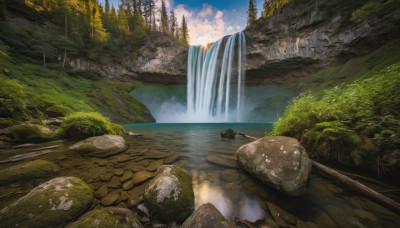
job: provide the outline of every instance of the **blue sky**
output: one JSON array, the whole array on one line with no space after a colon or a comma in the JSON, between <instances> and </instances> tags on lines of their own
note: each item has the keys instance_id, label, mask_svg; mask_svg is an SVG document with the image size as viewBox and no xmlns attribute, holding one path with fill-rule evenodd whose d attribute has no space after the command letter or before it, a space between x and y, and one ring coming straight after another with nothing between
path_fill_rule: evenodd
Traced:
<instances>
[{"instance_id":1,"label":"blue sky","mask_svg":"<svg viewBox=\"0 0 400 228\"><path fill-rule=\"evenodd\" d=\"M188 1L180 0L165 0L166 6L170 9L173 7L178 16L178 22L180 25L182 16L185 15L189 30L190 42L191 45L198 45L216 41L226 35L232 34L242 30L246 27L248 4L248 0L233 0L229 1L225 0L186 0ZM258 14L260 15L264 0L258 0L257 3ZM110 0L110 3L117 7L121 0ZM155 0L156 6L161 7L161 0ZM99 2L104 5L104 0L100 0Z\"/></svg>"}]
</instances>

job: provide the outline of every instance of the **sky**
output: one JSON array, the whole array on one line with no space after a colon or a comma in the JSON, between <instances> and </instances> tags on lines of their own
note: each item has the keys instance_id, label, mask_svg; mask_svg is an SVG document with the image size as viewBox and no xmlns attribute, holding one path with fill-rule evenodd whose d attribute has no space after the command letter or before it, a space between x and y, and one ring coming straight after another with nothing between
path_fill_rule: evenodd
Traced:
<instances>
[{"instance_id":1,"label":"sky","mask_svg":"<svg viewBox=\"0 0 400 228\"><path fill-rule=\"evenodd\" d=\"M177 15L179 27L181 24L182 16L184 15L189 29L190 45L202 45L216 41L227 35L233 34L243 30L246 26L247 20L248 0L200 0L165 0L165 2L169 12L173 7ZM258 13L260 16L264 0L258 0L257 4ZM110 4L113 4L117 9L120 2L120 0L110 0ZM157 8L160 8L161 4L161 0L155 0ZM98 1L104 6L104 0Z\"/></svg>"}]
</instances>

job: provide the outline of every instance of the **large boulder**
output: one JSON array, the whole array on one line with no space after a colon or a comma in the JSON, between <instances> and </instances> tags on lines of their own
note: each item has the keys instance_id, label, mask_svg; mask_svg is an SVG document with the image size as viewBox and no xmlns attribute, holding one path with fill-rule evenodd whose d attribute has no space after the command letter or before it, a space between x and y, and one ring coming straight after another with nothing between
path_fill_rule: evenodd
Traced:
<instances>
[{"instance_id":1,"label":"large boulder","mask_svg":"<svg viewBox=\"0 0 400 228\"><path fill-rule=\"evenodd\" d=\"M104 228L115 227L143 228L143 226L138 219L131 210L125 208L111 207L103 208L90 211L83 215L79 220L68 225L64 228L74 228L89 227Z\"/></svg>"},{"instance_id":2,"label":"large boulder","mask_svg":"<svg viewBox=\"0 0 400 228\"><path fill-rule=\"evenodd\" d=\"M201 206L182 224L181 228L207 228L211 227L216 228L231 228L235 227L234 225L227 220L213 204L209 203L208 203Z\"/></svg>"},{"instance_id":3,"label":"large boulder","mask_svg":"<svg viewBox=\"0 0 400 228\"><path fill-rule=\"evenodd\" d=\"M122 136L114 135L104 135L98 136L88 138L71 146L70 149L78 152L79 153L97 157L105 157L120 153L128 149L128 144Z\"/></svg>"},{"instance_id":4,"label":"large boulder","mask_svg":"<svg viewBox=\"0 0 400 228\"><path fill-rule=\"evenodd\" d=\"M298 196L304 194L306 191L308 177L312 166L311 162L305 150L296 139L282 136L269 136L244 145L240 147L236 154L239 165L245 170L265 184L270 186L291 196Z\"/></svg>"},{"instance_id":5,"label":"large boulder","mask_svg":"<svg viewBox=\"0 0 400 228\"><path fill-rule=\"evenodd\" d=\"M160 219L167 222L182 222L194 211L194 194L192 186L192 178L185 170L173 165L171 166L164 166L160 167L151 181L146 185L144 196L144 201L146 205L150 210L150 212Z\"/></svg>"},{"instance_id":6,"label":"large boulder","mask_svg":"<svg viewBox=\"0 0 400 228\"><path fill-rule=\"evenodd\" d=\"M4 185L18 181L25 180L29 180L37 178L46 178L50 177L54 175L59 171L59 167L53 163L49 161L41 160L34 160L9 167L0 171L0 186Z\"/></svg>"},{"instance_id":7,"label":"large boulder","mask_svg":"<svg viewBox=\"0 0 400 228\"><path fill-rule=\"evenodd\" d=\"M92 191L88 185L85 182L78 178L72 177L59 177L44 183L35 188L30 192L13 203L0 211L0 223L2 227L57 227L65 225L65 223L81 215L89 206L93 199Z\"/></svg>"}]
</instances>

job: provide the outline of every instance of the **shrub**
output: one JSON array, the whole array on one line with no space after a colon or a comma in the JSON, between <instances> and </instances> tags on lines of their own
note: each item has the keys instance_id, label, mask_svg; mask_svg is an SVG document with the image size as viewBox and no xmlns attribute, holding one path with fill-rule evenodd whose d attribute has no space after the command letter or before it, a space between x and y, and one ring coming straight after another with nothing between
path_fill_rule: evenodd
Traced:
<instances>
[{"instance_id":1,"label":"shrub","mask_svg":"<svg viewBox=\"0 0 400 228\"><path fill-rule=\"evenodd\" d=\"M400 89L400 64L393 64L370 78L339 86L324 91L320 97L316 97L310 92L304 93L293 100L287 108L283 117L279 118L274 127L273 134L295 137L303 144L313 159L337 161L342 164L361 165L369 169L385 168L377 167L378 161L386 154L391 152L400 146Z\"/></svg>"},{"instance_id":2,"label":"shrub","mask_svg":"<svg viewBox=\"0 0 400 228\"><path fill-rule=\"evenodd\" d=\"M66 113L64 109L66 109L63 106L59 105L54 105L50 107L45 110L45 114L46 113L48 117L64 117Z\"/></svg>"},{"instance_id":3,"label":"shrub","mask_svg":"<svg viewBox=\"0 0 400 228\"><path fill-rule=\"evenodd\" d=\"M84 138L108 134L115 134L122 135L123 133L123 127L117 124L112 124L109 119L96 112L76 112L66 117L64 121L61 126L61 134L68 138Z\"/></svg>"}]
</instances>

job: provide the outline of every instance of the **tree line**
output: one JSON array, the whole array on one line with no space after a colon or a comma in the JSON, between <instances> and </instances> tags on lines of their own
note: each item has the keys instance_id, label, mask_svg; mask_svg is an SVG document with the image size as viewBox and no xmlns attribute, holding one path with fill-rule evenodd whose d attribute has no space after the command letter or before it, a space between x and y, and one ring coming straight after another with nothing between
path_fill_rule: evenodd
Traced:
<instances>
[{"instance_id":1,"label":"tree line","mask_svg":"<svg viewBox=\"0 0 400 228\"><path fill-rule=\"evenodd\" d=\"M261 16L264 18L268 18L272 16L273 14L291 1L294 1L292 0L264 0L263 9ZM253 24L257 19L257 13L256 0L249 0L248 15L247 25L249 26Z\"/></svg>"},{"instance_id":2,"label":"tree line","mask_svg":"<svg viewBox=\"0 0 400 228\"><path fill-rule=\"evenodd\" d=\"M183 16L180 28L178 24L178 20L173 8L169 14L163 0L160 10L155 5L154 0L121 0L117 9L106 0L103 7L97 0L7 0L0 3L0 18L4 18L8 15L23 15L31 21L27 26L16 27L6 23L0 23L0 39L8 44L13 50L14 55L29 59L33 62L41 59L45 68L48 62L56 63L61 62L63 70L67 58L73 56L82 57L98 61L105 57L120 61L128 56L135 59L138 51L151 36L159 36L154 32L161 32L167 34L177 41L184 45L188 45L189 41L187 24Z\"/></svg>"}]
</instances>

